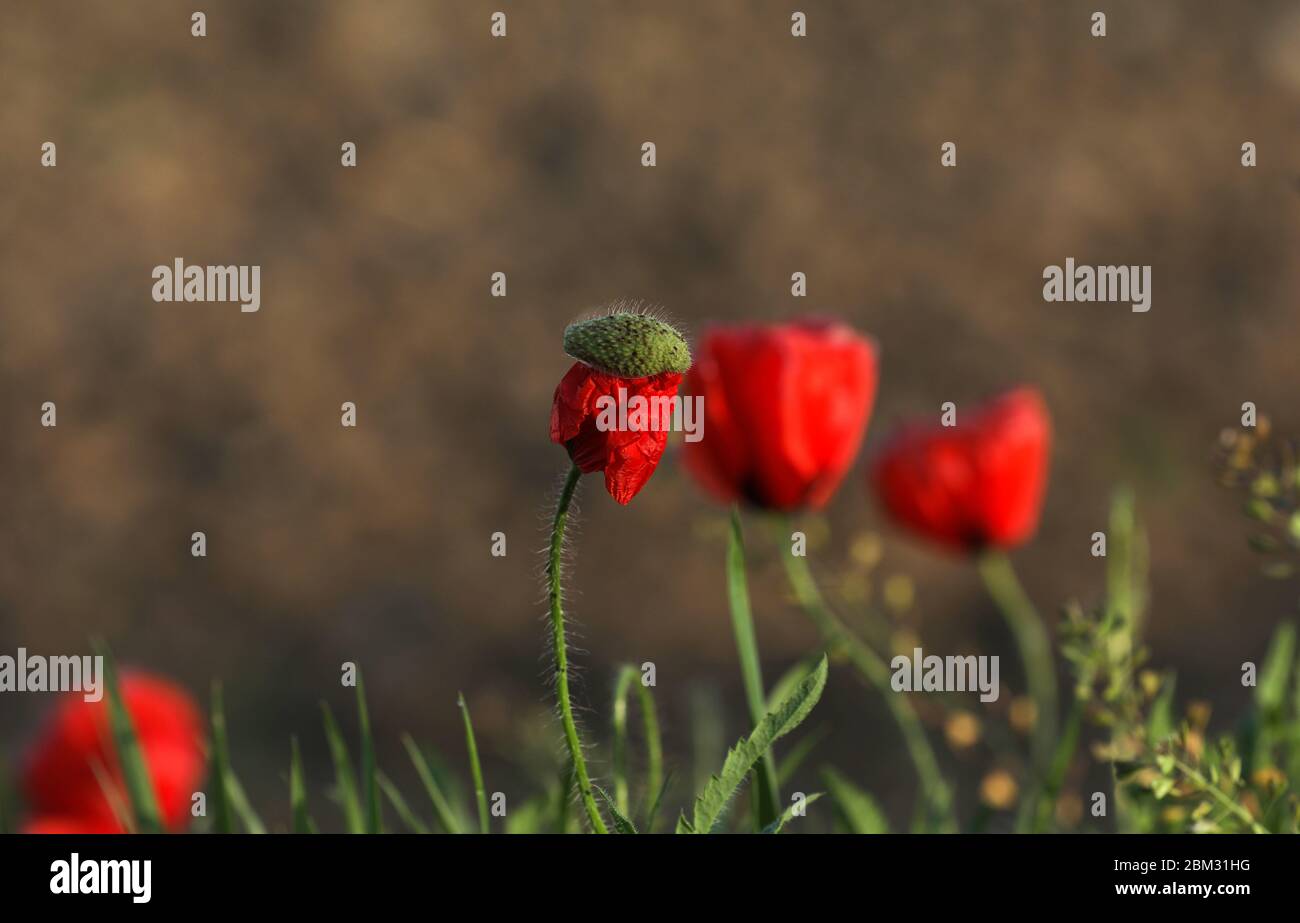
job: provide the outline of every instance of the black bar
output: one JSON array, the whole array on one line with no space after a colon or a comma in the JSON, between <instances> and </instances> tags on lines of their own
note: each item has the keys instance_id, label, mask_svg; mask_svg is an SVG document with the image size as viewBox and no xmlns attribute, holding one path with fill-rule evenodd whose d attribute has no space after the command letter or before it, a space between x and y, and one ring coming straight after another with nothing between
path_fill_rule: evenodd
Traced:
<instances>
[{"instance_id":1,"label":"black bar","mask_svg":"<svg viewBox=\"0 0 1300 923\"><path fill-rule=\"evenodd\" d=\"M11 906L28 902L133 907L131 894L53 894L54 865L76 855L79 869L89 860L150 860L148 906L204 911L268 907L337 912L348 908L375 911L413 903L434 913L468 901L493 915L514 902L595 909L597 899L658 904L691 895L742 905L800 895L824 907L843 900L846 909L902 900L929 911L943 906L1040 909L1061 912L1095 904L1180 909L1195 903L1233 908L1241 900L1292 901L1297 867L1297 839L1284 836L819 836L774 836L378 836L0 836L0 881ZM1137 886L1154 893L1121 893Z\"/></svg>"}]
</instances>

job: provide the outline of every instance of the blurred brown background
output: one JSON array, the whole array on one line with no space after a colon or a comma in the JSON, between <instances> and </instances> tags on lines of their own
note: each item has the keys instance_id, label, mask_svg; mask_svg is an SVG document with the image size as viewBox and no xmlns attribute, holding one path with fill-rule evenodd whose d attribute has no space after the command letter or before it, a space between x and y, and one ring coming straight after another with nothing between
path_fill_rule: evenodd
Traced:
<instances>
[{"instance_id":1,"label":"blurred brown background","mask_svg":"<svg viewBox=\"0 0 1300 923\"><path fill-rule=\"evenodd\" d=\"M490 788L521 798L532 790L532 752L559 752L558 728L548 724L539 567L546 507L567 460L546 438L552 388L569 365L559 346L564 323L603 302L629 296L660 304L691 332L710 322L836 313L880 341L883 374L865 455L898 418L1030 380L1046 392L1059 436L1041 535L1015 558L1041 609L1099 594L1103 567L1087 553L1117 482L1135 486L1152 541L1155 662L1179 669L1181 694L1209 698L1225 722L1245 703L1238 670L1296 605L1297 585L1257 577L1233 499L1214 486L1208 459L1219 428L1235 424L1246 399L1294 433L1300 185L1300 10L1293 2L1134 2L430 2L426 0L96 4L5 0L0 11L0 574L0 650L74 654L101 634L124 660L175 676L201 696L214 676L225 680L236 765L269 818L283 822L289 732L298 732L318 783L328 768L316 702L349 710L338 664L356 660L365 671L382 764L409 782L396 738L406 729L463 763L455 692L465 690L477 721ZM687 779L692 689L713 689L732 739L747 727L724 596L722 512L709 505L669 455L645 492L624 510L587 479L570 582L593 738L604 734L614 665L655 661L670 758ZM1005 685L1018 687L1011 647L969 564L918 545L885 526L856 469L831 505L814 566L840 574L854 539L878 530L886 546L869 586L876 597L889 574L911 575L917 599L901 622L935 649L1003 652ZM815 720L834 730L818 752L879 796L897 823L910 813L911 775L885 710L840 669ZM262 311L246 316L233 304L154 304L150 271L174 260L262 265ZM1042 268L1072 255L1080 262L1152 264L1154 308L1042 302ZM757 627L770 680L812 646L814 634L787 602L761 531L752 527ZM12 764L49 700L8 695L0 705L0 754ZM980 747L946 757L968 811L992 754ZM790 37L791 9L808 13L808 38ZM958 142L958 168L939 168L942 141ZM508 13L508 39L489 37L492 11ZM339 427L339 404L358 404L359 428ZM508 298L489 297L489 275L508 273ZM1089 15L1105 8L1108 37L1089 36ZM208 14L208 38L189 35L195 6ZM208 533L208 558L190 558L193 530ZM58 428L39 426L41 402L57 402ZM38 165L43 141L58 143L58 168ZM1239 166L1242 141L1258 144L1259 167ZM509 556L490 557L489 535L507 532ZM790 297L793 271L808 273L809 297ZM357 142L359 167L339 166L344 140ZM644 140L657 142L658 167L639 166Z\"/></svg>"}]
</instances>

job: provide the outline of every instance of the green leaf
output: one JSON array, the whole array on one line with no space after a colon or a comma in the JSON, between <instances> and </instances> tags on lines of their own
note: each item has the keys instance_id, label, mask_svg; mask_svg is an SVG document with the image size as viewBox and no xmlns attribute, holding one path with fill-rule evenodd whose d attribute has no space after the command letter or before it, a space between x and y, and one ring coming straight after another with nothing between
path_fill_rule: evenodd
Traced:
<instances>
[{"instance_id":1,"label":"green leaf","mask_svg":"<svg viewBox=\"0 0 1300 923\"><path fill-rule=\"evenodd\" d=\"M593 784L593 789L605 803L613 818L615 831L620 834L637 834L638 832L635 826L618 807L608 793L601 787Z\"/></svg>"},{"instance_id":2,"label":"green leaf","mask_svg":"<svg viewBox=\"0 0 1300 923\"><path fill-rule=\"evenodd\" d=\"M134 727L134 723L123 701L113 657L105 645L98 645L98 652L103 658L111 738L126 789L136 832L155 833L162 831L162 822L151 778Z\"/></svg>"},{"instance_id":3,"label":"green leaf","mask_svg":"<svg viewBox=\"0 0 1300 923\"><path fill-rule=\"evenodd\" d=\"M366 799L366 832L372 834L382 833L382 821L375 755L362 674L358 669L356 676L356 688L361 750L361 781L363 785Z\"/></svg>"},{"instance_id":4,"label":"green leaf","mask_svg":"<svg viewBox=\"0 0 1300 923\"><path fill-rule=\"evenodd\" d=\"M750 736L729 751L719 774L712 777L695 802L693 820L688 826L699 832L715 832L731 801L744 783L745 777L774 742L794 729L805 719L820 698L825 686L828 670L827 659L823 656L816 669L797 686L793 693L775 709L764 716Z\"/></svg>"},{"instance_id":5,"label":"green leaf","mask_svg":"<svg viewBox=\"0 0 1300 923\"><path fill-rule=\"evenodd\" d=\"M839 816L852 834L886 834L890 832L887 819L872 797L835 769L828 766L821 773Z\"/></svg>"},{"instance_id":6,"label":"green leaf","mask_svg":"<svg viewBox=\"0 0 1300 923\"><path fill-rule=\"evenodd\" d=\"M1295 660L1296 640L1296 626L1290 623L1283 623L1277 629L1272 639L1259 675L1259 681L1255 693L1255 700L1261 711L1272 715L1283 707Z\"/></svg>"},{"instance_id":7,"label":"green leaf","mask_svg":"<svg viewBox=\"0 0 1300 923\"><path fill-rule=\"evenodd\" d=\"M402 738L402 742L431 801L437 818L445 832L455 834L462 833L462 827L453 809L438 784L425 758L410 735L405 733Z\"/></svg>"},{"instance_id":8,"label":"green leaf","mask_svg":"<svg viewBox=\"0 0 1300 923\"><path fill-rule=\"evenodd\" d=\"M466 739L466 743L474 785L479 817L479 832L487 835L490 831L490 824L486 792L470 713L462 693L458 693L458 705L462 713Z\"/></svg>"},{"instance_id":9,"label":"green leaf","mask_svg":"<svg viewBox=\"0 0 1300 923\"><path fill-rule=\"evenodd\" d=\"M291 739L291 763L289 777L289 782L291 809L291 832L299 834L313 833L314 824L309 816L306 791L298 739L295 735Z\"/></svg>"},{"instance_id":10,"label":"green leaf","mask_svg":"<svg viewBox=\"0 0 1300 923\"><path fill-rule=\"evenodd\" d=\"M413 832L419 834L426 834L430 832L428 828L414 813L408 806L400 792L387 776L381 772L376 772L376 779L377 785L392 805L400 820Z\"/></svg>"},{"instance_id":11,"label":"green leaf","mask_svg":"<svg viewBox=\"0 0 1300 923\"><path fill-rule=\"evenodd\" d=\"M816 667L820 654L816 654L804 658L797 662L781 676L768 692L766 699L766 710L770 710L790 695L800 682L808 676Z\"/></svg>"},{"instance_id":12,"label":"green leaf","mask_svg":"<svg viewBox=\"0 0 1300 923\"><path fill-rule=\"evenodd\" d=\"M363 817L348 750L338 726L327 703L322 702L323 721L336 777L335 795L343 811L346 831L350 833L361 833L364 829Z\"/></svg>"},{"instance_id":13,"label":"green leaf","mask_svg":"<svg viewBox=\"0 0 1300 923\"><path fill-rule=\"evenodd\" d=\"M739 509L732 507L726 562L728 602L741 669L742 678L751 720L757 725L765 714L766 706L756 634L753 623L747 584L743 538ZM780 802L775 761L767 746L754 762L755 784L755 829L761 829L777 819Z\"/></svg>"},{"instance_id":14,"label":"green leaf","mask_svg":"<svg viewBox=\"0 0 1300 923\"><path fill-rule=\"evenodd\" d=\"M761 831L764 834L779 834L783 828L795 815L796 808L801 806L796 802L787 807L780 817ZM804 799L801 805L805 808L819 799L823 794L819 792L810 794Z\"/></svg>"},{"instance_id":15,"label":"green leaf","mask_svg":"<svg viewBox=\"0 0 1300 923\"><path fill-rule=\"evenodd\" d=\"M1174 712L1174 697L1176 685L1176 675L1172 672L1167 672L1164 677L1159 692L1152 704L1148 724L1148 741L1153 745L1165 740L1174 732L1176 723Z\"/></svg>"}]
</instances>

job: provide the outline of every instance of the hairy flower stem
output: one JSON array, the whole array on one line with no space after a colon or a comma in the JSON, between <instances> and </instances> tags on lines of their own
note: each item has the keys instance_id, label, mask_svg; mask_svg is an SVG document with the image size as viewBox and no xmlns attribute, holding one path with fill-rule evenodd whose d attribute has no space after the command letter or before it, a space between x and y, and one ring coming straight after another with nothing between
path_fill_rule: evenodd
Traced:
<instances>
[{"instance_id":1,"label":"hairy flower stem","mask_svg":"<svg viewBox=\"0 0 1300 923\"><path fill-rule=\"evenodd\" d=\"M580 470L575 464L569 472L558 502L553 522L546 575L553 632L553 647L556 675L556 691L566 740L572 759L578 789L593 830L598 833L608 833L595 800L570 699L568 662L562 598L562 560L564 536L571 502L581 475Z\"/></svg>"},{"instance_id":2,"label":"hairy flower stem","mask_svg":"<svg viewBox=\"0 0 1300 923\"><path fill-rule=\"evenodd\" d=\"M880 693L902 735L910 757L917 771L925 804L927 825L941 832L953 832L957 829L952 804L952 796L918 716L906 696L892 689L889 666L867 643L855 635L826 605L804 557L792 554L784 546L780 550L790 584L800 605L818 629L828 650L842 650L862 678Z\"/></svg>"},{"instance_id":3,"label":"hairy flower stem","mask_svg":"<svg viewBox=\"0 0 1300 923\"><path fill-rule=\"evenodd\" d=\"M1055 745L1057 720L1057 695L1053 653L1047 632L1033 604L1023 589L1007 555L991 550L980 557L978 567L988 592L1000 611L1013 636L1023 662L1030 694L1035 706L1036 715L1031 747L1032 774L1018 818L1018 829L1027 830L1033 825L1044 783L1049 774Z\"/></svg>"}]
</instances>

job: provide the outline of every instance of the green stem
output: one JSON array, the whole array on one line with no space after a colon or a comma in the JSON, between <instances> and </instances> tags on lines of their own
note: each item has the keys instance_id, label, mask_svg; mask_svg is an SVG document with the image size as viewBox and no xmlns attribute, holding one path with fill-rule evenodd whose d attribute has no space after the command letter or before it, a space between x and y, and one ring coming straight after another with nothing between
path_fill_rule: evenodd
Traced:
<instances>
[{"instance_id":1,"label":"green stem","mask_svg":"<svg viewBox=\"0 0 1300 923\"><path fill-rule=\"evenodd\" d=\"M1023 824L1029 824L1035 816L1043 782L1048 774L1056 739L1057 711L1057 696L1053 653L1047 632L1031 601L1023 589L1007 555L991 550L980 557L979 570L989 594L1001 612L1012 634L1023 662L1030 695L1035 704L1036 718L1031 747L1033 772L1020 817Z\"/></svg>"},{"instance_id":2,"label":"green stem","mask_svg":"<svg viewBox=\"0 0 1300 923\"><path fill-rule=\"evenodd\" d=\"M558 502L553 524L547 568L547 581L553 633L553 642L556 676L556 691L566 740L573 764L578 788L593 830L598 833L608 832L595 800L570 699L568 662L562 602L562 560L564 536L570 505L581 475L580 470L575 464L569 472Z\"/></svg>"},{"instance_id":3,"label":"green stem","mask_svg":"<svg viewBox=\"0 0 1300 923\"><path fill-rule=\"evenodd\" d=\"M1257 822L1244 807L1230 798L1220 789L1204 777L1200 772L1181 761L1176 760L1174 766L1192 782L1216 800L1227 810L1250 827L1254 834L1269 834L1270 831Z\"/></svg>"},{"instance_id":4,"label":"green stem","mask_svg":"<svg viewBox=\"0 0 1300 923\"><path fill-rule=\"evenodd\" d=\"M956 831L951 792L941 772L938 761L917 715L907 697L891 688L891 671L885 661L836 617L826 605L804 557L795 555L783 548L782 556L790 584L800 605L818 629L828 649L840 648L862 678L880 693L901 733L910 757L917 771L926 807L927 821L934 823L941 832Z\"/></svg>"},{"instance_id":5,"label":"green stem","mask_svg":"<svg viewBox=\"0 0 1300 923\"><path fill-rule=\"evenodd\" d=\"M729 607L748 708L756 728L768 711L762 678L758 648L747 587L743 538L739 509L733 505L726 562ZM755 829L763 830L779 816L779 796L774 756L769 748L755 766Z\"/></svg>"},{"instance_id":6,"label":"green stem","mask_svg":"<svg viewBox=\"0 0 1300 923\"><path fill-rule=\"evenodd\" d=\"M1082 699L1075 697L1056 748L1048 775L1043 784L1040 802L1036 808L1036 815L1032 819L1032 832L1039 833L1045 831L1049 823L1057 797L1062 789L1065 777L1076 750L1080 734L1084 707ZM1029 809L1027 801L1017 821L1018 826L1031 824L1031 816L1027 813Z\"/></svg>"}]
</instances>

